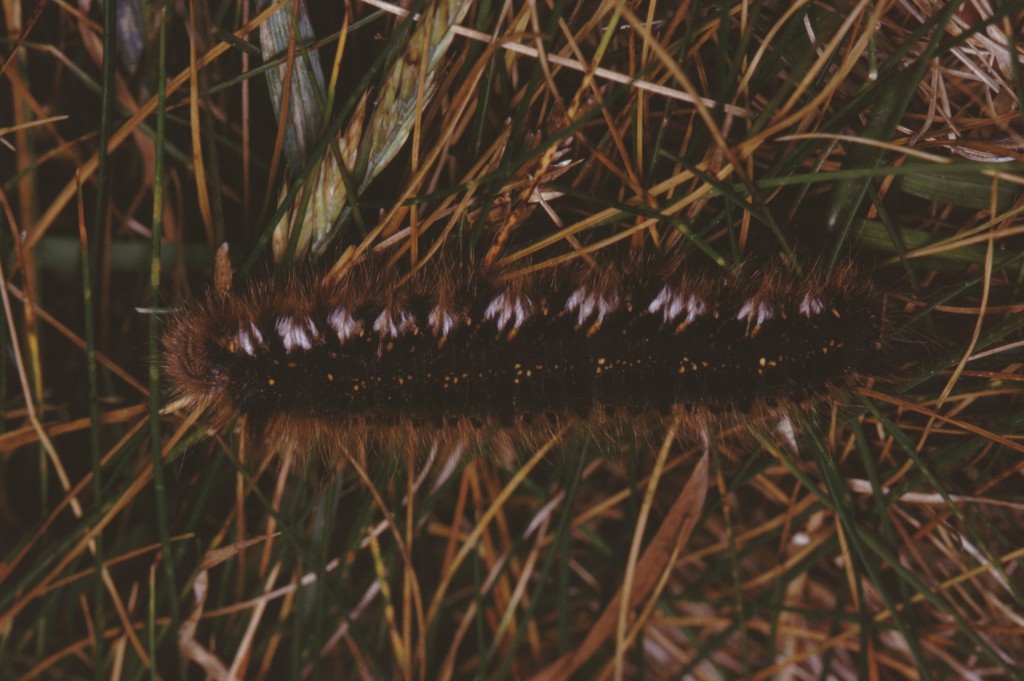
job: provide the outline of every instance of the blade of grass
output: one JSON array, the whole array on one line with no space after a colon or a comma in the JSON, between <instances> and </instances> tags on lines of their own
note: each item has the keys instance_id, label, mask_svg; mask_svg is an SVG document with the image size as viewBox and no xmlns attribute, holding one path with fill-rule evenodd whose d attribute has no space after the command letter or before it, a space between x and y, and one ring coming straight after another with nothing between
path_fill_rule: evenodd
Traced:
<instances>
[{"instance_id":1,"label":"blade of grass","mask_svg":"<svg viewBox=\"0 0 1024 681\"><path fill-rule=\"evenodd\" d=\"M177 580L170 538L170 525L164 476L163 445L160 414L161 402L160 368L161 362L158 317L151 313L148 326L149 342L148 372L150 403L149 415L151 466L158 530L160 538L164 576L161 586L171 613L171 630L177 632L181 625ZM166 108L167 86L166 70L167 26L167 8L159 7L159 36L157 79L157 114L155 172L152 221L152 252L150 266L150 299L156 302L160 297L161 267L160 255L163 219L164 145L166 134ZM175 664L178 678L184 681L186 674L185 664ZM192 74L196 67L193 51Z\"/></svg>"},{"instance_id":2,"label":"blade of grass","mask_svg":"<svg viewBox=\"0 0 1024 681\"><path fill-rule=\"evenodd\" d=\"M80 183L78 189L78 213L81 244L81 259L86 350L86 367L89 397L89 445L92 470L93 506L99 508L104 504L101 471L99 400L92 295L93 290L89 247L84 215L84 204ZM105 645L101 634L105 629L104 621L103 540L102 533L98 533L95 542L94 560L95 568L92 613L95 636L95 676L98 680L106 675ZM107 13L112 13L108 8Z\"/></svg>"}]
</instances>

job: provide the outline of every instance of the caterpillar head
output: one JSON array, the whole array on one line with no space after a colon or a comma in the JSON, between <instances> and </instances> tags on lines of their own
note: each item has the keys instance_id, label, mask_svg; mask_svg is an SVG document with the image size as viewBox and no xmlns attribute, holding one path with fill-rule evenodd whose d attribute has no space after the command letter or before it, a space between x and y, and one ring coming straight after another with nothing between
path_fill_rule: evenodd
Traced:
<instances>
[{"instance_id":1,"label":"caterpillar head","mask_svg":"<svg viewBox=\"0 0 1024 681\"><path fill-rule=\"evenodd\" d=\"M192 409L216 399L226 388L228 376L223 360L224 350L220 347L218 330L210 327L210 321L218 318L207 311L194 311L176 317L171 326L165 331L163 339L166 374L178 397L186 401Z\"/></svg>"}]
</instances>

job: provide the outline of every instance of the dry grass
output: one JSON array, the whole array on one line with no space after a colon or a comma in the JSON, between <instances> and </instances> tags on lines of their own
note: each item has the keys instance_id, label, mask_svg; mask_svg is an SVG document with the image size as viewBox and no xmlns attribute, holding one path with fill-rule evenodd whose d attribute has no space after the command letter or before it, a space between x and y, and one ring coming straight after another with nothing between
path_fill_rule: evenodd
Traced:
<instances>
[{"instance_id":1,"label":"dry grass","mask_svg":"<svg viewBox=\"0 0 1024 681\"><path fill-rule=\"evenodd\" d=\"M2 0L7 35L0 56L0 249L4 281L0 399L6 410L0 441L0 678L306 678L1010 678L1024 666L1022 356L1024 266L1021 27L1024 3L896 1L872 3L576 3L443 4L427 32L393 17L401 11L381 1L312 8L318 51L306 54L287 27L304 25L301 13L267 21L282 6L190 3L168 7L166 61L160 60L158 8L116 28L94 8L49 2L30 15L17 0ZM781 253L796 267L853 257L892 293L900 370L858 391L838 407L801 416L795 453L770 433L745 432L701 446L666 425L655 438L569 429L512 461L496 459L485 437L458 452L361 451L332 477L245 464L245 443L162 409L155 359L156 317L209 281L214 250L227 240L240 277L267 265L316 258L340 272L358 258L383 258L404 273L440 253L521 270L646 248L678 249L725 269L754 253Z\"/></svg>"}]
</instances>

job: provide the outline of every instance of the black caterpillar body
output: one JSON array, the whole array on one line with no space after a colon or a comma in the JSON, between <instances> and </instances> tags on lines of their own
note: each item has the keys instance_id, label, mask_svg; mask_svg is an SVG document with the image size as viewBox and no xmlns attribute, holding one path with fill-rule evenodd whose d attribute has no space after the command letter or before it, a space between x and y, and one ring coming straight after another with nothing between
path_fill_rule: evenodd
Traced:
<instances>
[{"instance_id":1,"label":"black caterpillar body","mask_svg":"<svg viewBox=\"0 0 1024 681\"><path fill-rule=\"evenodd\" d=\"M176 316L165 337L167 367L176 392L193 408L207 408L223 425L239 416L256 432L275 439L277 432L317 435L358 424L362 426L485 424L511 425L538 415L587 415L612 410L669 412L680 407L705 413L762 412L820 396L883 363L884 298L850 266L797 278L778 264L758 269L744 268L738 276L688 273L678 267L653 276L640 267L611 268L599 274L562 270L503 279L439 268L425 271L399 285L363 267L334 284L315 277L297 277L283 284L259 283L238 294L216 294Z\"/></svg>"}]
</instances>

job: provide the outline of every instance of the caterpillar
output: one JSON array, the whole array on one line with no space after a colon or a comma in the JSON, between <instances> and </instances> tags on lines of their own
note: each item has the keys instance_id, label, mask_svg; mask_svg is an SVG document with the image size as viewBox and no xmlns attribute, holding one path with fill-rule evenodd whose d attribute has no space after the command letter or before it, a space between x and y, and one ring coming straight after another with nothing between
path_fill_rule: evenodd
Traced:
<instances>
[{"instance_id":1,"label":"caterpillar","mask_svg":"<svg viewBox=\"0 0 1024 681\"><path fill-rule=\"evenodd\" d=\"M240 419L254 438L274 445L338 441L357 428L423 427L431 432L450 427L517 426L537 417L558 421L612 412L669 414L683 410L709 418L732 414L778 414L795 405L818 399L883 366L885 327L884 296L850 264L829 271L819 266L798 277L780 263L746 263L732 276L679 262L659 265L639 262L593 270L567 266L521 275L501 275L452 266L429 266L404 281L364 264L339 281L306 273L281 281L258 280L237 293L211 293L174 316L165 333L166 369L175 393L190 410L204 409L216 428Z\"/></svg>"}]
</instances>

